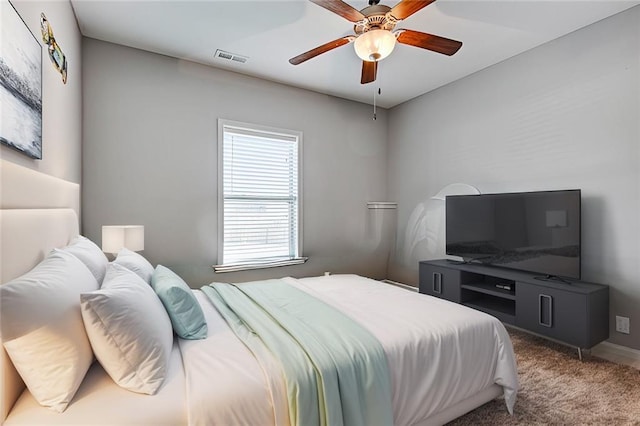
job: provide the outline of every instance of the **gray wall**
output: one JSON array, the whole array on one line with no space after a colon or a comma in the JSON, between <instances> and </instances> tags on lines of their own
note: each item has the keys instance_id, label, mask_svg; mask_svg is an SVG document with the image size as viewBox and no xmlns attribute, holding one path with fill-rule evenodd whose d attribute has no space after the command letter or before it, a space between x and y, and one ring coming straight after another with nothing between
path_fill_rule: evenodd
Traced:
<instances>
[{"instance_id":1,"label":"gray wall","mask_svg":"<svg viewBox=\"0 0 640 426\"><path fill-rule=\"evenodd\" d=\"M496 65L394 108L389 113L389 137L388 180L389 198L399 203L397 249L389 265L389 278L417 285L417 258L426 259L441 252L424 245L419 253L410 255L402 249L409 240L429 234L424 230L408 225L439 190L451 183L461 182L476 186L482 193L577 188L582 189L582 279L611 284L611 342L640 349L640 176L640 6L627 11ZM631 318L631 336L615 332L615 314Z\"/></svg>"},{"instance_id":2,"label":"gray wall","mask_svg":"<svg viewBox=\"0 0 640 426\"><path fill-rule=\"evenodd\" d=\"M145 255L151 262L164 264L181 274L190 285L196 287L216 280L234 281L275 277L285 275L300 276L317 275L325 271L356 273L377 278L385 278L388 247L375 225L379 222L366 208L366 201L383 201L386 193L387 112L380 109L377 121L372 121L372 107L167 57L84 38L84 71L83 222L83 233L100 244L102 224L145 224ZM304 255L311 259L304 265L240 273L214 274L211 267L217 260L217 118L303 131Z\"/></svg>"},{"instance_id":3,"label":"gray wall","mask_svg":"<svg viewBox=\"0 0 640 426\"><path fill-rule=\"evenodd\" d=\"M43 45L40 27L40 13L44 12L53 28L55 38L61 47L68 61L68 82L63 84L60 75L51 62L45 46L42 50L42 147L43 151L42 160L34 160L19 152L4 145L0 145L0 158L40 172L80 184L81 177L82 87L82 63L81 50L82 38L76 22L74 13L69 2L36 1L12 0L12 3L39 43Z\"/></svg>"},{"instance_id":4,"label":"gray wall","mask_svg":"<svg viewBox=\"0 0 640 426\"><path fill-rule=\"evenodd\" d=\"M100 226L108 224L145 224L147 256L151 261L172 267L194 287L216 280L236 281L288 275L305 276L329 271L353 273L417 284L417 260L440 256L442 249L431 244L416 244L412 253L403 250L409 240L421 242L430 232L420 227L442 215L441 201L428 200L445 186L459 182L474 185L483 192L581 188L583 192L583 279L611 284L611 342L639 349L640 316L635 312L640 300L640 77L640 6L581 30L379 114L374 123L368 106L91 39L84 39L83 226L85 235L100 243ZM234 274L214 274L210 266L217 260L216 153L218 117L304 131L304 254L311 257L306 265ZM387 223L395 218L395 211L382 218L364 208L367 201L398 201L396 247L387 266ZM631 317L631 336L614 332L615 314Z\"/></svg>"}]
</instances>

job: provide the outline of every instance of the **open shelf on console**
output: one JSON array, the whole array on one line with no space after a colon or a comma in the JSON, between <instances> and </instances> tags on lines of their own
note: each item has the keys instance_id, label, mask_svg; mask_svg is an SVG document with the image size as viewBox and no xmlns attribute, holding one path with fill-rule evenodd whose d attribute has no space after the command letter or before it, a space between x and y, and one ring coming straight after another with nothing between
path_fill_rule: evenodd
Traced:
<instances>
[{"instance_id":1,"label":"open shelf on console","mask_svg":"<svg viewBox=\"0 0 640 426\"><path fill-rule=\"evenodd\" d=\"M460 300L462 304L494 316L500 320L509 324L515 324L516 318L516 281L487 275L463 273L460 281ZM507 287L507 289L499 287Z\"/></svg>"},{"instance_id":2,"label":"open shelf on console","mask_svg":"<svg viewBox=\"0 0 640 426\"><path fill-rule=\"evenodd\" d=\"M461 291L461 302L465 305L487 313L496 317L506 323L515 324L516 305L515 286L515 281L483 276L476 276L473 280L469 279L467 282L460 285ZM497 287L497 285L508 286L511 290L504 289Z\"/></svg>"},{"instance_id":3,"label":"open shelf on console","mask_svg":"<svg viewBox=\"0 0 640 426\"><path fill-rule=\"evenodd\" d=\"M511 288L514 290L510 290L502 289L497 287L492 283L480 282L482 283L475 283L465 284L461 285L461 288L467 290L475 292L482 293L497 297L511 300L515 300L515 284L511 284Z\"/></svg>"},{"instance_id":4,"label":"open shelf on console","mask_svg":"<svg viewBox=\"0 0 640 426\"><path fill-rule=\"evenodd\" d=\"M478 297L466 300L461 303L464 305L479 310L494 316L505 323L511 324L515 324L515 300L508 300L478 293Z\"/></svg>"}]
</instances>

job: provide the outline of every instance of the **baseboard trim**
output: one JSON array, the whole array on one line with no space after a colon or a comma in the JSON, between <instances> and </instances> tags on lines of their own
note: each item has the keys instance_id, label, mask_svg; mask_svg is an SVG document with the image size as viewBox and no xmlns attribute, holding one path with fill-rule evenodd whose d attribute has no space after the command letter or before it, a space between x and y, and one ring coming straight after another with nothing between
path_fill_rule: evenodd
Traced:
<instances>
[{"instance_id":1,"label":"baseboard trim","mask_svg":"<svg viewBox=\"0 0 640 426\"><path fill-rule=\"evenodd\" d=\"M640 370L640 350L638 350L615 344L608 342L602 342L591 349L591 355L613 362L633 367Z\"/></svg>"},{"instance_id":2,"label":"baseboard trim","mask_svg":"<svg viewBox=\"0 0 640 426\"><path fill-rule=\"evenodd\" d=\"M382 282L396 286L403 288L410 291L418 292L418 288L416 287L395 281L387 279L383 279Z\"/></svg>"}]
</instances>

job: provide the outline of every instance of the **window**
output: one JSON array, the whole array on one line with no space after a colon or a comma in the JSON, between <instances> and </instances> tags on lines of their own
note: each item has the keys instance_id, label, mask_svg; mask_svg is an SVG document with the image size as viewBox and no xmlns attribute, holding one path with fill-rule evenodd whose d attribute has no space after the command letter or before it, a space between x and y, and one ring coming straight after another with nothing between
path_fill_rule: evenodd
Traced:
<instances>
[{"instance_id":1,"label":"window","mask_svg":"<svg viewBox=\"0 0 640 426\"><path fill-rule=\"evenodd\" d=\"M218 186L219 200L219 231L218 264L215 268L216 272L225 272L302 263L307 259L301 257L301 234L300 159L302 136L300 132L268 128L225 120L219 120L218 154L219 158Z\"/></svg>"}]
</instances>

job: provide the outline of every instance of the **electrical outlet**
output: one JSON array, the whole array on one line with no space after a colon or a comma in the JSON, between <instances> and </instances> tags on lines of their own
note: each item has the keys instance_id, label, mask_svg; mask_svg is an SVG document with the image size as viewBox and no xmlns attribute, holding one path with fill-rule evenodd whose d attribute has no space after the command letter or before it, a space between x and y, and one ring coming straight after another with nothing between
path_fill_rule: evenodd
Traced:
<instances>
[{"instance_id":1,"label":"electrical outlet","mask_svg":"<svg viewBox=\"0 0 640 426\"><path fill-rule=\"evenodd\" d=\"M628 317L616 316L616 331L622 333L626 334L630 334L630 328L629 319Z\"/></svg>"}]
</instances>

